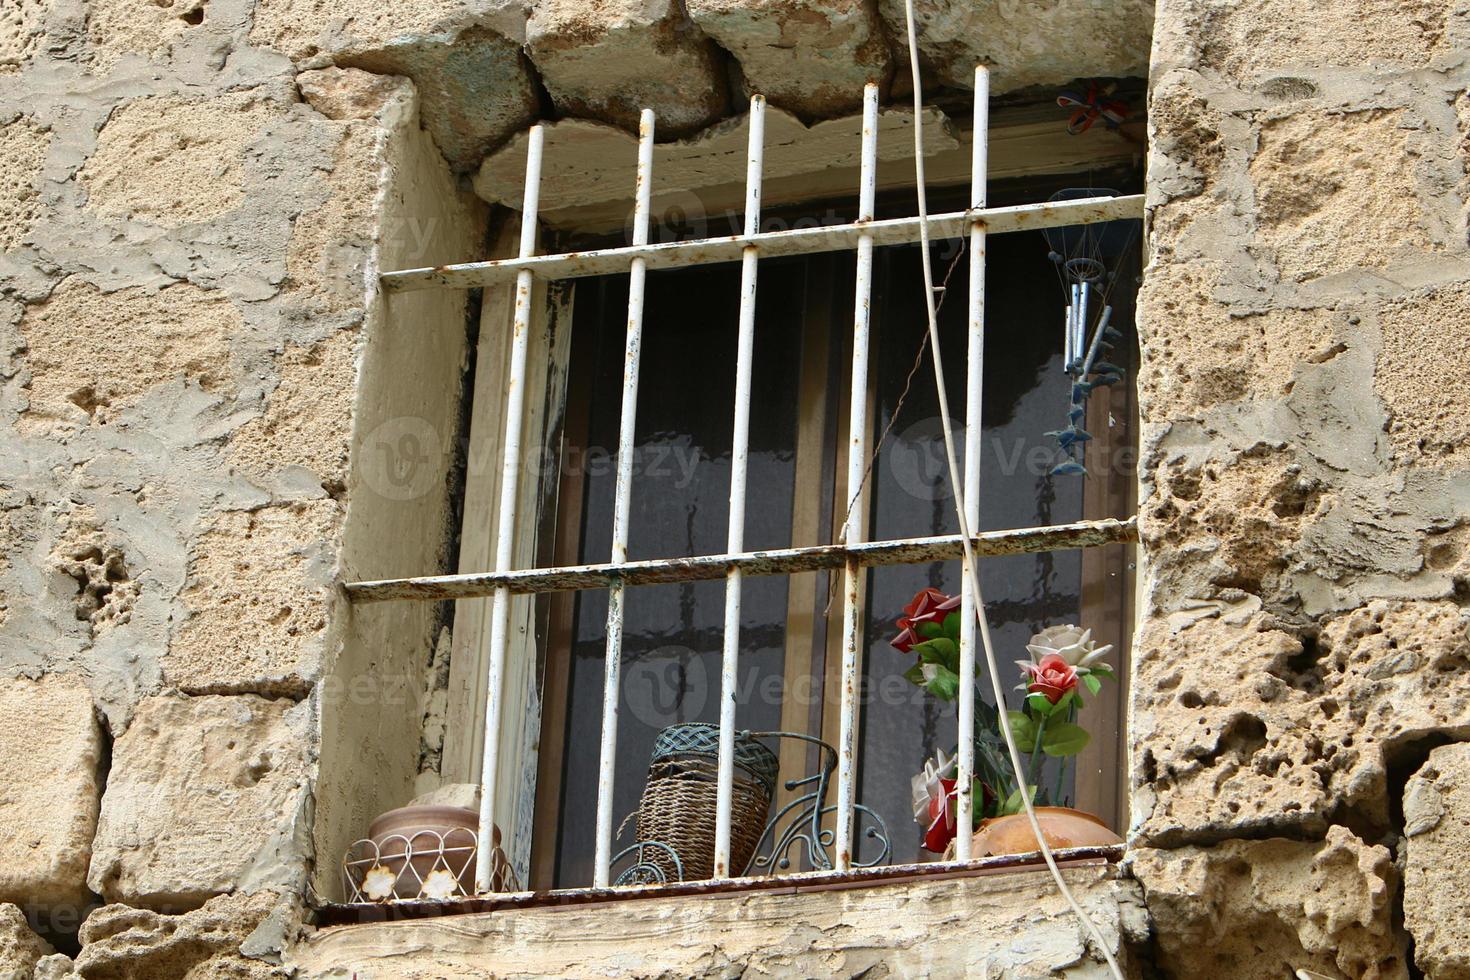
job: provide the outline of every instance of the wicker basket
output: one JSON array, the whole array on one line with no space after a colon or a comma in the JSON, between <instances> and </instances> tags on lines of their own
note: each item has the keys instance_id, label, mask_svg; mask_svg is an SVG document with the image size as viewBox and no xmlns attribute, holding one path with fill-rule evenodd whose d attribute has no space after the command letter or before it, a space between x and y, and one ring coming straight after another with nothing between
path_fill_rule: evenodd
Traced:
<instances>
[{"instance_id":1,"label":"wicker basket","mask_svg":"<svg viewBox=\"0 0 1470 980\"><path fill-rule=\"evenodd\" d=\"M673 849L682 865L682 879L687 881L709 879L713 873L716 816L719 726L695 723L666 727L656 738L647 783L636 815L638 840L658 842ZM777 781L778 765L776 754L747 734L736 734L731 815L731 873L742 875L763 835ZM662 868L668 881L680 880L681 875L670 857L655 855L651 860Z\"/></svg>"}]
</instances>

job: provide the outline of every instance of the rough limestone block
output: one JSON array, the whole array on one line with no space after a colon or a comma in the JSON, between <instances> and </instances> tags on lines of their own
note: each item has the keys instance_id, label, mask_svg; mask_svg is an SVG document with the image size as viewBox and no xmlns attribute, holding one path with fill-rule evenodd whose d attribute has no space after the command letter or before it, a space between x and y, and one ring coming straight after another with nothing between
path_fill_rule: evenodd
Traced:
<instances>
[{"instance_id":1,"label":"rough limestone block","mask_svg":"<svg viewBox=\"0 0 1470 980\"><path fill-rule=\"evenodd\" d=\"M64 280L45 302L28 306L20 327L27 344L26 363L31 372L30 403L22 418L23 430L49 430L59 423L84 426L110 424L157 386L180 378L210 392L223 392L233 387L230 369L230 339L243 330L242 316L225 296L183 282L158 291L130 288L107 294L75 277Z\"/></svg>"},{"instance_id":2,"label":"rough limestone block","mask_svg":"<svg viewBox=\"0 0 1470 980\"><path fill-rule=\"evenodd\" d=\"M1390 415L1389 435L1397 459L1417 465L1465 468L1470 466L1470 377L1463 368L1465 325L1470 323L1470 284L1460 283L1426 291L1386 305L1380 315L1384 341L1378 354L1374 386Z\"/></svg>"},{"instance_id":3,"label":"rough limestone block","mask_svg":"<svg viewBox=\"0 0 1470 980\"><path fill-rule=\"evenodd\" d=\"M219 977L234 980L262 980L286 975L277 966L242 956L241 947L281 901L271 891L251 895L226 895L211 899L198 909L174 916L123 905L108 905L95 910L82 925L79 935L82 948L75 961L76 974L83 977L113 977L122 980L155 980L166 977L191 978Z\"/></svg>"},{"instance_id":4,"label":"rough limestone block","mask_svg":"<svg viewBox=\"0 0 1470 980\"><path fill-rule=\"evenodd\" d=\"M164 695L146 699L139 706L128 730L116 742L88 877L91 888L109 901L159 909L177 909L200 905L212 896L235 890L250 891L295 885L304 873L304 812L308 791L305 758L312 735L308 705L250 695L187 697Z\"/></svg>"},{"instance_id":5,"label":"rough limestone block","mask_svg":"<svg viewBox=\"0 0 1470 980\"><path fill-rule=\"evenodd\" d=\"M1454 5L1437 0L1360 0L1352 4L1303 5L1292 0L1193 0L1162 7L1180 20L1187 33L1192 33L1200 66L1238 80L1249 80L1277 74L1335 68L1388 70L1418 67L1452 57L1462 45L1468 25L1464 16L1455 17Z\"/></svg>"},{"instance_id":6,"label":"rough limestone block","mask_svg":"<svg viewBox=\"0 0 1470 980\"><path fill-rule=\"evenodd\" d=\"M155 60L192 28L203 24L207 15L207 0L154 0L144 5L128 0L91 0L87 20L88 42L93 51L92 71L97 72L108 70L123 56L134 53Z\"/></svg>"},{"instance_id":7,"label":"rough limestone block","mask_svg":"<svg viewBox=\"0 0 1470 980\"><path fill-rule=\"evenodd\" d=\"M1470 980L1470 915L1466 914L1470 877L1467 873L1466 855L1470 850L1470 743L1459 743L1432 749L1424 766L1407 782L1403 803L1405 825L1404 922L1414 941L1414 960L1424 974L1437 980Z\"/></svg>"},{"instance_id":8,"label":"rough limestone block","mask_svg":"<svg viewBox=\"0 0 1470 980\"><path fill-rule=\"evenodd\" d=\"M50 133L22 117L0 126L0 253L21 245L42 212L37 186L50 142Z\"/></svg>"},{"instance_id":9,"label":"rough limestone block","mask_svg":"<svg viewBox=\"0 0 1470 980\"><path fill-rule=\"evenodd\" d=\"M286 115L286 107L259 94L243 93L208 99L188 99L171 96L145 97L125 104L113 112L98 137L97 148L83 166L78 179L88 193L88 208L108 218L133 219L168 228L208 221L238 209L245 205L245 177L249 147L264 136L266 128Z\"/></svg>"},{"instance_id":10,"label":"rough limestone block","mask_svg":"<svg viewBox=\"0 0 1470 980\"><path fill-rule=\"evenodd\" d=\"M413 78L419 93L424 124L445 156L458 171L472 169L490 149L530 123L539 114L540 102L533 70L522 51L528 10L523 0L433 0L423 3L383 3L372 0L262 0L257 6L252 41L282 50L295 60L315 65L328 58L339 65Z\"/></svg>"},{"instance_id":11,"label":"rough limestone block","mask_svg":"<svg viewBox=\"0 0 1470 980\"><path fill-rule=\"evenodd\" d=\"M187 693L258 693L300 695L320 672L331 590L334 543L341 525L342 508L331 498L290 505L222 514L192 547L189 580L181 596L191 614L175 632L163 662L165 681Z\"/></svg>"},{"instance_id":12,"label":"rough limestone block","mask_svg":"<svg viewBox=\"0 0 1470 980\"><path fill-rule=\"evenodd\" d=\"M1390 832L1389 770L1398 747L1437 733L1470 730L1470 614L1453 602L1373 602L1358 610L1328 618L1315 640L1289 630L1249 602L1215 616L1206 609L1150 618L1137 643L1132 717L1135 833L1146 843L1167 846L1281 832L1320 835L1349 815L1361 825Z\"/></svg>"},{"instance_id":13,"label":"rough limestone block","mask_svg":"<svg viewBox=\"0 0 1470 980\"><path fill-rule=\"evenodd\" d=\"M475 169L487 153L535 120L541 105L530 63L522 51L519 31L510 37L488 25L477 24L452 35L399 38L380 48L344 53L338 61L377 73L404 75L412 78L417 86L423 123L452 167L461 172Z\"/></svg>"},{"instance_id":14,"label":"rough limestone block","mask_svg":"<svg viewBox=\"0 0 1470 980\"><path fill-rule=\"evenodd\" d=\"M636 133L642 108L655 110L657 139L666 140L693 133L722 117L730 108L725 69L712 43L694 26L678 0L612 0L592 6L583 0L536 0L527 28L528 50L558 110L567 115L595 118Z\"/></svg>"},{"instance_id":15,"label":"rough limestone block","mask_svg":"<svg viewBox=\"0 0 1470 980\"><path fill-rule=\"evenodd\" d=\"M43 957L53 954L52 947L32 931L23 911L14 904L0 904L0 977L11 978L29 978L37 962Z\"/></svg>"},{"instance_id":16,"label":"rough limestone block","mask_svg":"<svg viewBox=\"0 0 1470 980\"><path fill-rule=\"evenodd\" d=\"M303 484L316 490L313 496L340 492L345 485L353 394L356 390L356 361L360 333L344 329L309 349L290 344L278 359L280 382L267 399L263 415L246 423L233 433L229 443L231 460L249 475L262 477L269 483ZM298 470L296 479L287 471Z\"/></svg>"},{"instance_id":17,"label":"rough limestone block","mask_svg":"<svg viewBox=\"0 0 1470 980\"><path fill-rule=\"evenodd\" d=\"M6 0L5 4L0 4L0 69L10 68L24 64L35 52L43 32L45 15L48 5L48 0Z\"/></svg>"},{"instance_id":18,"label":"rough limestone block","mask_svg":"<svg viewBox=\"0 0 1470 980\"><path fill-rule=\"evenodd\" d=\"M1256 252L1273 263L1283 280L1305 282L1336 274L1416 259L1441 246L1423 200L1425 192L1418 174L1420 152L1401 110L1364 110L1348 113L1302 112L1263 123L1248 173L1255 193Z\"/></svg>"},{"instance_id":19,"label":"rough limestone block","mask_svg":"<svg viewBox=\"0 0 1470 980\"><path fill-rule=\"evenodd\" d=\"M1153 0L1117 0L1102 8L1089 0L1024 0L996 4L987 0L915 0L916 32L922 67L946 84L971 89L976 64L990 64L992 91L999 92L1039 85L1063 85L1079 77L1147 77L1154 8ZM904 54L899 63L906 67L906 21L904 0L879 0L878 5L896 49Z\"/></svg>"},{"instance_id":20,"label":"rough limestone block","mask_svg":"<svg viewBox=\"0 0 1470 980\"><path fill-rule=\"evenodd\" d=\"M1142 885L1154 928L1156 963L1162 974L1180 980L1280 980L1303 968L1323 976L1375 980L1406 977L1404 937L1393 928L1393 899L1398 876L1387 847L1366 845L1344 827L1333 826L1324 842L1282 840L1228 841L1212 847L1188 847L1175 850L1135 849L1131 854L1131 871Z\"/></svg>"},{"instance_id":21,"label":"rough limestone block","mask_svg":"<svg viewBox=\"0 0 1470 980\"><path fill-rule=\"evenodd\" d=\"M87 859L98 817L98 770L101 753L101 737L89 691L80 678L72 675L48 675L37 681L21 679L0 681L0 758L6 761L0 776L0 901L53 910L85 904Z\"/></svg>"},{"instance_id":22,"label":"rough limestone block","mask_svg":"<svg viewBox=\"0 0 1470 980\"><path fill-rule=\"evenodd\" d=\"M889 48L875 6L867 0L811 0L798 4L777 0L688 0L685 7L696 25L738 59L750 92L764 95L770 103L809 119L836 116L860 109L865 82L885 82L891 72Z\"/></svg>"}]
</instances>

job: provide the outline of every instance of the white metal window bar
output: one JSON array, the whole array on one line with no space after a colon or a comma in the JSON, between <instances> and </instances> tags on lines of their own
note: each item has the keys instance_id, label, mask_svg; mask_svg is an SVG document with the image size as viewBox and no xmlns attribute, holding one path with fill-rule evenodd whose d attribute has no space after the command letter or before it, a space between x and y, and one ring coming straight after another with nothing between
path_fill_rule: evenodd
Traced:
<instances>
[{"instance_id":1,"label":"white metal window bar","mask_svg":"<svg viewBox=\"0 0 1470 980\"><path fill-rule=\"evenodd\" d=\"M609 594L597 811L594 887L609 886L624 594L629 586L725 578L727 584L721 680L715 878L730 877L730 834L741 591L744 576L842 569L844 583L836 851L836 871L848 871L853 864L852 819L855 800L861 585L866 568L956 559L964 552L959 535L865 542L861 507L854 506L867 462L866 402L873 248L920 241L919 218L874 220L879 89L871 82L864 90L858 219L850 224L765 233L759 231L765 102L752 97L744 230L737 236L655 244L648 241L655 114L644 109L640 122L632 245L626 247L542 256L534 255L543 135L540 125L530 130L518 258L383 273L386 289L466 288L516 282L516 292L495 571L348 583L345 588L355 602L493 597L478 839L492 840L510 595L605 588ZM743 551L752 353L758 258L819 253L855 249L857 262L847 464L848 510L839 544L758 552ZM742 265L727 553L629 562L627 548L645 279L648 271L736 261ZM625 365L616 474L612 553L607 564L537 569L511 569L533 279L559 280L624 272L630 275ZM981 65L976 72L970 208L929 218L931 238L970 238L966 419L979 419L983 370L985 240L986 235L1143 217L1142 194L987 208L988 71ZM1089 547L1138 539L1135 518L974 534L971 543L977 557ZM959 826L967 826L972 814L973 743L974 687L963 683L959 690ZM965 428L963 507L970 525L979 523L981 469L979 424ZM975 660L974 598L966 577L960 676L973 676ZM491 848L479 849L477 891L491 892ZM957 860L970 859L970 834L957 835Z\"/></svg>"}]
</instances>

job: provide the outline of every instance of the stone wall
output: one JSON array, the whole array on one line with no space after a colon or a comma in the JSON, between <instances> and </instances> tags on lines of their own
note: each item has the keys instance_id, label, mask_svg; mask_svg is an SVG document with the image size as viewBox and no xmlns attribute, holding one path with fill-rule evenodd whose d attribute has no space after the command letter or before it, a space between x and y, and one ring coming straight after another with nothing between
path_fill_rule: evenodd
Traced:
<instances>
[{"instance_id":1,"label":"stone wall","mask_svg":"<svg viewBox=\"0 0 1470 980\"><path fill-rule=\"evenodd\" d=\"M0 5L0 751L0 902L28 925L5 922L0 972L24 977L44 954L43 973L93 977L266 976L295 925L318 848L336 853L367 810L403 801L411 789L439 609L417 605L354 620L337 589L343 579L442 568L450 537L449 465L405 498L398 490L389 420L411 418L439 433L455 433L470 320L464 293L389 300L377 286L377 269L478 258L487 216L420 125L421 96L409 79L321 62L312 68L251 35L267 20L252 1L4 0ZM364 741L391 746L376 755L359 750Z\"/></svg>"},{"instance_id":2,"label":"stone wall","mask_svg":"<svg viewBox=\"0 0 1470 980\"><path fill-rule=\"evenodd\" d=\"M1453 922L1466 918L1464 865L1437 860L1464 825L1459 741L1470 739L1470 484L1465 439L1470 413L1464 370L1468 327L1467 141L1470 137L1470 7L1413 0L1315 6L1271 0L1170 0L1159 5L1151 70L1148 264L1140 302L1144 575L1132 703L1134 863L1154 918L1160 965L1174 976L1280 976L1297 967L1336 977L1406 976L1410 955L1429 977L1466 976Z\"/></svg>"},{"instance_id":3,"label":"stone wall","mask_svg":"<svg viewBox=\"0 0 1470 980\"><path fill-rule=\"evenodd\" d=\"M477 258L488 218L464 177L533 119L573 115L628 129L644 104L658 111L661 138L684 137L730 117L753 89L806 123L851 112L866 78L902 96L901 4L882 0L606 0L157 0L0 0L0 758L0 969L51 977L268 976L310 900L328 891L334 860L372 814L412 795L440 610L412 604L351 609L341 581L444 568L469 307L462 293L383 295L378 270ZM1313 5L1277 0L1163 0L1150 48L1153 3L919 1L924 71L930 83L966 87L976 58L992 63L997 94L1094 75L1150 77L1149 264L1142 295L1143 590L1132 709L1133 869L1152 916L1152 943L1130 955L1169 976L1277 976L1301 967L1328 976L1467 976L1464 850L1470 733L1470 410L1467 249L1470 13L1463 0L1381 0ZM869 937L881 954L850 952L839 923L740 954L778 969L866 968L887 955L914 968L974 968L895 933ZM1061 916L998 918L1002 935L1052 951L1014 969L1096 971ZM688 948L679 970L724 971L718 951ZM1133 891L1108 879L1105 908L1125 919ZM297 962L318 972L330 941L318 939ZM910 904L982 900L914 890ZM498 942L497 925L478 922L479 942Z\"/></svg>"}]
</instances>

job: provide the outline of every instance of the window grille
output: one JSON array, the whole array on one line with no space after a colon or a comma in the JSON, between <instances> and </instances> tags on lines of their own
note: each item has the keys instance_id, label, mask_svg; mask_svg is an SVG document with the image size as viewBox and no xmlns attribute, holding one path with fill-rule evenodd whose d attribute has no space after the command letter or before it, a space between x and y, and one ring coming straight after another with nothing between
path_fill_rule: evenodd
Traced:
<instances>
[{"instance_id":1,"label":"window grille","mask_svg":"<svg viewBox=\"0 0 1470 980\"><path fill-rule=\"evenodd\" d=\"M875 220L879 87L870 82L864 92L858 217L846 225L759 232L765 99L757 94L751 101L743 235L651 244L649 224L655 118L646 108L640 120L632 245L575 253L534 255L544 131L538 124L529 133L518 258L382 273L386 290L458 289L515 283L514 323L505 406L505 433L494 571L347 583L345 589L354 602L492 597L479 839L492 840L511 595L596 589L609 591L593 888L608 888L613 840L612 786L617 743L623 597L630 586L726 579L714 874L717 880L730 878L730 830L742 579L746 577L841 569L844 584L835 873L848 872L853 862L861 579L866 568L959 559L963 551L960 535L866 542L857 504L868 459L866 429L872 249L919 242L920 218ZM847 518L838 544L749 552L743 547L757 274L760 258L854 250L856 269L847 459ZM729 523L726 553L629 562L627 550L644 292L648 271L741 261L741 277ZM517 570L512 563L534 279L571 279L630 272L625 356L611 556L605 564ZM1143 195L1089 198L998 208L986 207L989 72L976 68L970 208L929 218L930 238L969 238L966 418L979 418L983 369L985 236L1143 217ZM1137 540L1136 517L980 533L971 538L976 558L1100 546ZM974 685L959 687L958 825L969 826L972 814L973 741L963 735L974 712ZM970 525L978 524L981 486L980 425L965 426L963 503ZM960 676L974 676L975 657L973 596L966 576ZM475 884L481 894L491 892L492 848L481 847ZM957 861L970 860L970 834L956 837Z\"/></svg>"}]
</instances>

